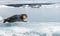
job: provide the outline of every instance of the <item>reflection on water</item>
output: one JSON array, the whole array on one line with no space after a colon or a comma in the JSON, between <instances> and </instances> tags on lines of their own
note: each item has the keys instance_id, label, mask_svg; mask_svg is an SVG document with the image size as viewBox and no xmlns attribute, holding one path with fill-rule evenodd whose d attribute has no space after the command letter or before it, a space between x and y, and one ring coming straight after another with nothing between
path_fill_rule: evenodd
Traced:
<instances>
[{"instance_id":1,"label":"reflection on water","mask_svg":"<svg viewBox=\"0 0 60 36\"><path fill-rule=\"evenodd\" d=\"M40 22L15 22L13 23L1 23L0 26L0 35L3 36L60 36L59 34L60 30L59 27L60 29L60 23L54 22L48 22L44 23Z\"/></svg>"},{"instance_id":2,"label":"reflection on water","mask_svg":"<svg viewBox=\"0 0 60 36\"><path fill-rule=\"evenodd\" d=\"M60 36L60 33L53 33L53 36Z\"/></svg>"}]
</instances>

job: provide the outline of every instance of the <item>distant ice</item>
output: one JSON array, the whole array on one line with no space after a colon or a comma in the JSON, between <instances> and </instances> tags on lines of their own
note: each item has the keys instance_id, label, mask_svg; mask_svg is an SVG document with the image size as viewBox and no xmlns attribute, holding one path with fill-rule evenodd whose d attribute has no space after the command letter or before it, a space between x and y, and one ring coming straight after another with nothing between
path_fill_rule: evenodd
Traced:
<instances>
[{"instance_id":1,"label":"distant ice","mask_svg":"<svg viewBox=\"0 0 60 36\"><path fill-rule=\"evenodd\" d=\"M41 8L60 8L60 4L54 4L52 5L42 5Z\"/></svg>"},{"instance_id":2,"label":"distant ice","mask_svg":"<svg viewBox=\"0 0 60 36\"><path fill-rule=\"evenodd\" d=\"M14 8L14 7L2 5L0 5L0 8Z\"/></svg>"},{"instance_id":3,"label":"distant ice","mask_svg":"<svg viewBox=\"0 0 60 36\"><path fill-rule=\"evenodd\" d=\"M43 5L39 7L41 8L60 8L60 4L55 4L51 5ZM11 6L0 5L0 8L13 8L15 7ZM24 8L30 8L30 7L26 5L27 6L21 6ZM19 8L21 8L20 6Z\"/></svg>"}]
</instances>

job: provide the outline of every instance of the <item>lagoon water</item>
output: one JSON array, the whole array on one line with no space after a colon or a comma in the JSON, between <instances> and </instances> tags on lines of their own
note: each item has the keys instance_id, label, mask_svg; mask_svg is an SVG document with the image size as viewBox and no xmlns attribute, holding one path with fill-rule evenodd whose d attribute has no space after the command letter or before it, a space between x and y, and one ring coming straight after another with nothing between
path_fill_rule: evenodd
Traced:
<instances>
[{"instance_id":1,"label":"lagoon water","mask_svg":"<svg viewBox=\"0 0 60 36\"><path fill-rule=\"evenodd\" d=\"M60 36L60 7L56 8L55 6L55 9L53 5L52 9L50 5L49 7L51 8L42 8L44 7L39 8L19 8L15 7L17 8L11 7L0 7L0 15L2 18L3 19L4 19L11 16L16 14L20 14L24 13L28 15L28 17L27 22L21 22L7 23L0 23L0 36ZM58 4L57 6L59 6ZM45 7L47 6L43 6ZM2 22L1 20L0 22Z\"/></svg>"}]
</instances>

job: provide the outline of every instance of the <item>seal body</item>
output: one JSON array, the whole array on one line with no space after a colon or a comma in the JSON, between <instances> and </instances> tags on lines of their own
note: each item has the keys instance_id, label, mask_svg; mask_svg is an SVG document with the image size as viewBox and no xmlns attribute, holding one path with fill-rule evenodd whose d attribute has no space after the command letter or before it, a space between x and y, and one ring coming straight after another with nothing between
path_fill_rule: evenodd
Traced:
<instances>
[{"instance_id":1,"label":"seal body","mask_svg":"<svg viewBox=\"0 0 60 36\"><path fill-rule=\"evenodd\" d=\"M10 17L6 19L5 18L3 23L8 22L12 22L21 21L25 21L23 20L27 18L27 15L26 14L23 14L19 15L15 15Z\"/></svg>"}]
</instances>

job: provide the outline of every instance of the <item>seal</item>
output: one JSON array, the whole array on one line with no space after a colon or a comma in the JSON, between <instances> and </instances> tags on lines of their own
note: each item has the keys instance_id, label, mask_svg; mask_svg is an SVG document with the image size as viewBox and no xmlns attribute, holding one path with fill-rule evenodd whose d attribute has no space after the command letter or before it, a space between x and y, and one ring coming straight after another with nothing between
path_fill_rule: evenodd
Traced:
<instances>
[{"instance_id":1,"label":"seal","mask_svg":"<svg viewBox=\"0 0 60 36\"><path fill-rule=\"evenodd\" d=\"M26 22L24 21L27 17L27 14L21 14L17 15L14 15L5 19L4 19L3 23L8 22L15 22L19 21Z\"/></svg>"}]
</instances>

